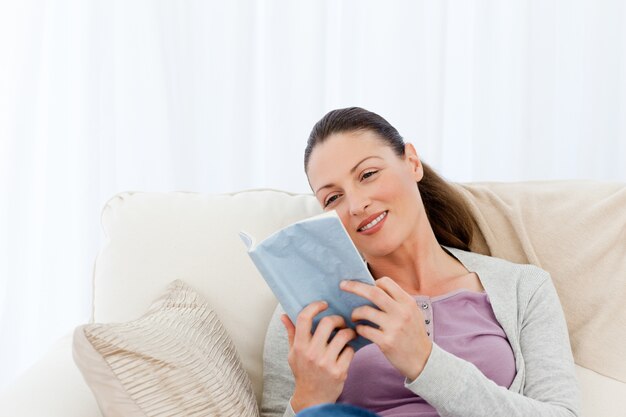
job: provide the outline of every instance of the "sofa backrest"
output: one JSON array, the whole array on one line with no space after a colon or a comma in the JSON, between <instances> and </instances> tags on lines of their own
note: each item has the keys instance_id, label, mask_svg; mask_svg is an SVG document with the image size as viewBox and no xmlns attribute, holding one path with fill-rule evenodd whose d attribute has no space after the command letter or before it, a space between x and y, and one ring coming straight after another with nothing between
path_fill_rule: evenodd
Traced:
<instances>
[{"instance_id":1,"label":"sofa backrest","mask_svg":"<svg viewBox=\"0 0 626 417\"><path fill-rule=\"evenodd\" d=\"M172 280L181 279L199 291L213 307L236 345L244 367L249 373L259 400L262 390L262 355L265 330L277 301L250 260L237 233L242 230L261 240L280 228L300 219L320 213L322 209L312 195L294 194L273 190L252 190L231 194L213 195L185 192L158 193L125 192L112 197L103 209L102 220L106 241L95 262L93 322L120 322L139 318ZM470 205L479 228L472 250L517 262L533 263L551 272L565 311L576 362L599 373L626 382L626 364L621 358L620 346L626 345L626 309L620 304L626 297L626 185L565 180L565 182L550 182L461 184L457 186Z\"/></svg>"},{"instance_id":2,"label":"sofa backrest","mask_svg":"<svg viewBox=\"0 0 626 417\"><path fill-rule=\"evenodd\" d=\"M578 365L622 382L626 382L626 362L624 357L626 342L626 309L623 304L626 299L626 184L591 181L572 180L568 181L542 181L515 183L483 183L463 184L459 186L472 210L480 232L472 248L473 252L478 252L520 263L534 264L550 272L564 310L575 360Z\"/></svg>"},{"instance_id":3,"label":"sofa backrest","mask_svg":"<svg viewBox=\"0 0 626 417\"><path fill-rule=\"evenodd\" d=\"M240 230L246 231L259 241L283 226L321 212L319 205L312 195L298 195L272 190L259 190L219 195L182 192L160 193L128 192L120 193L109 200L102 212L102 224L106 240L95 262L93 322L122 322L139 318L174 279L181 279L202 294L214 309L235 343L243 365L251 378L258 401L262 390L262 349L267 325L277 301L248 257L245 246L238 236Z\"/></svg>"}]
</instances>

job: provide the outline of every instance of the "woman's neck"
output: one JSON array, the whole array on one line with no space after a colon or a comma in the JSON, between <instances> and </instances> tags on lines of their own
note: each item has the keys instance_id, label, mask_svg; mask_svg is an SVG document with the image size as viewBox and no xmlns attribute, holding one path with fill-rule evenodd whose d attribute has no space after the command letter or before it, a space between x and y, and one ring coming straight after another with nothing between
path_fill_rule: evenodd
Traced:
<instances>
[{"instance_id":1,"label":"woman's neck","mask_svg":"<svg viewBox=\"0 0 626 417\"><path fill-rule=\"evenodd\" d=\"M459 286L459 281L468 276L468 270L455 258L446 252L440 245L432 233L432 238L426 236L412 242L406 242L392 253L380 258L368 259L368 266L375 279L385 276L391 277L397 283L408 293L414 295L436 295L447 292Z\"/></svg>"}]
</instances>

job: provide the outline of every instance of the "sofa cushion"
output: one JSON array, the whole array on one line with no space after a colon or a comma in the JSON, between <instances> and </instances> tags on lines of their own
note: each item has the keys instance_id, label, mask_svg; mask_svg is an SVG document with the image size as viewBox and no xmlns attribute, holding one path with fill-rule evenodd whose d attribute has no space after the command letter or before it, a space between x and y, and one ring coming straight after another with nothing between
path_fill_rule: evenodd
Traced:
<instances>
[{"instance_id":1,"label":"sofa cushion","mask_svg":"<svg viewBox=\"0 0 626 417\"><path fill-rule=\"evenodd\" d=\"M166 293L158 298L141 318L129 322L108 324L91 324L80 326L75 331L73 347L74 359L94 394L104 416L152 416L179 415L198 416L213 415L239 417L258 417L258 409L250 381L239 360L235 347L215 314L202 297L179 279L168 286Z\"/></svg>"}]
</instances>

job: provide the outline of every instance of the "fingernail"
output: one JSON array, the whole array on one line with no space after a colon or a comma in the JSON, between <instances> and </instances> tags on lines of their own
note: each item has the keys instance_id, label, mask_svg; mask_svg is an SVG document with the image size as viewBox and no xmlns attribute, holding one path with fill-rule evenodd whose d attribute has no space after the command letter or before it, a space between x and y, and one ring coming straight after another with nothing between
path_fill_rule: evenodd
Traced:
<instances>
[{"instance_id":1,"label":"fingernail","mask_svg":"<svg viewBox=\"0 0 626 417\"><path fill-rule=\"evenodd\" d=\"M343 280L340 283L340 288L345 288L347 285L347 281Z\"/></svg>"}]
</instances>

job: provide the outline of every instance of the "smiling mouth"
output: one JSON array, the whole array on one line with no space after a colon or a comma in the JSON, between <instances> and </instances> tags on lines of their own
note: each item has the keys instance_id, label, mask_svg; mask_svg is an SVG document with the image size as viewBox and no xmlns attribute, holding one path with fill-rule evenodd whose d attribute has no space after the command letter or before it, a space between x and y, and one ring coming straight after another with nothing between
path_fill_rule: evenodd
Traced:
<instances>
[{"instance_id":1,"label":"smiling mouth","mask_svg":"<svg viewBox=\"0 0 626 417\"><path fill-rule=\"evenodd\" d=\"M364 226L358 229L357 228L357 232L365 231L370 229L380 222L381 221L387 216L388 211L385 211L382 213L376 218L371 222Z\"/></svg>"}]
</instances>

